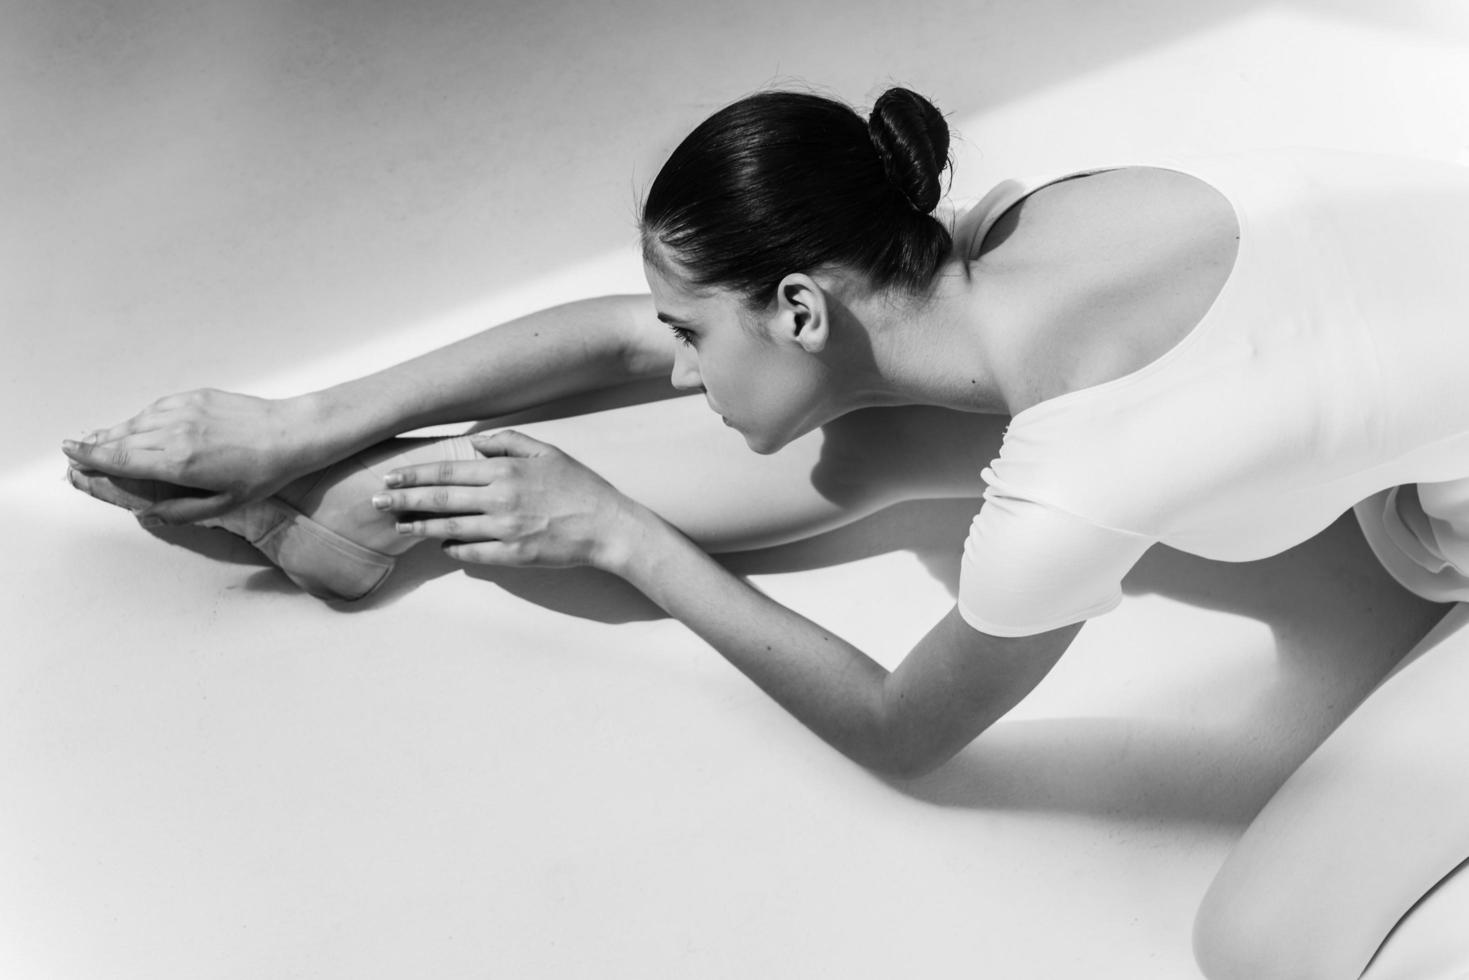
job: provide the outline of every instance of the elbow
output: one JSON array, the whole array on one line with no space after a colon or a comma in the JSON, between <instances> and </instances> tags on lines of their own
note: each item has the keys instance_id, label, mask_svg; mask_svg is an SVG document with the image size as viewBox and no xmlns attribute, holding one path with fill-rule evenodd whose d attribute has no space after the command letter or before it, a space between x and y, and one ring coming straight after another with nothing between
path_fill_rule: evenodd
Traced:
<instances>
[{"instance_id":1,"label":"elbow","mask_svg":"<svg viewBox=\"0 0 1469 980\"><path fill-rule=\"evenodd\" d=\"M867 758L858 760L879 775L900 780L913 780L929 775L949 761L977 735L978 731L961 732L945 715L904 700L901 695L894 696L893 687L884 684L880 699L868 721Z\"/></svg>"},{"instance_id":2,"label":"elbow","mask_svg":"<svg viewBox=\"0 0 1469 980\"><path fill-rule=\"evenodd\" d=\"M929 711L909 710L900 698L894 701L889 688L885 687L879 709L870 721L867 758L858 760L878 774L898 780L913 780L929 775L952 759L978 732L959 738L953 727Z\"/></svg>"},{"instance_id":3,"label":"elbow","mask_svg":"<svg viewBox=\"0 0 1469 980\"><path fill-rule=\"evenodd\" d=\"M878 758L866 761L867 767L883 776L904 781L917 779L930 774L952 759L956 751L938 748L931 745L915 745L898 742L889 744Z\"/></svg>"},{"instance_id":4,"label":"elbow","mask_svg":"<svg viewBox=\"0 0 1469 980\"><path fill-rule=\"evenodd\" d=\"M615 304L619 313L616 332L616 362L625 380L630 381L669 375L673 365L673 347L666 326L658 320L651 296L642 295L608 297L601 301Z\"/></svg>"}]
</instances>

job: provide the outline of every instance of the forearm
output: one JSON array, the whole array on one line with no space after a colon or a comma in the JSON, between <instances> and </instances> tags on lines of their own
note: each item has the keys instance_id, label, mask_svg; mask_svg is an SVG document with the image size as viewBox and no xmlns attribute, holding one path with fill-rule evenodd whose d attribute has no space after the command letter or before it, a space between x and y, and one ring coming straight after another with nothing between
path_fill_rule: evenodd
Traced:
<instances>
[{"instance_id":1,"label":"forearm","mask_svg":"<svg viewBox=\"0 0 1469 980\"><path fill-rule=\"evenodd\" d=\"M652 319L651 302L647 296L609 296L552 307L486 330L465 339L365 377L301 397L304 415L311 419L312 454L324 462L341 458L393 435L431 425L494 417L567 395L623 383L648 372L651 365L629 356L629 338L637 334L637 319Z\"/></svg>"},{"instance_id":2,"label":"forearm","mask_svg":"<svg viewBox=\"0 0 1469 980\"><path fill-rule=\"evenodd\" d=\"M768 598L726 570L680 533L657 519L639 521L638 533L603 566L626 579L671 615L679 619L806 726L839 751L860 764L881 772L909 772L903 747L892 739L884 705L884 685L889 672L861 651L810 620Z\"/></svg>"},{"instance_id":3,"label":"forearm","mask_svg":"<svg viewBox=\"0 0 1469 980\"><path fill-rule=\"evenodd\" d=\"M510 429L473 437L478 459L458 463L409 466L387 474L388 491L373 499L376 506L406 516L399 532L443 541L449 557L466 562L557 567L587 564L622 577L695 632L801 722L848 757L869 768L906 777L920 775L945 762L1019 702L1048 673L1080 629L1080 622L1024 637L998 638L971 627L956 604L891 672L827 630L766 597L722 567L670 523L559 448Z\"/></svg>"}]
</instances>

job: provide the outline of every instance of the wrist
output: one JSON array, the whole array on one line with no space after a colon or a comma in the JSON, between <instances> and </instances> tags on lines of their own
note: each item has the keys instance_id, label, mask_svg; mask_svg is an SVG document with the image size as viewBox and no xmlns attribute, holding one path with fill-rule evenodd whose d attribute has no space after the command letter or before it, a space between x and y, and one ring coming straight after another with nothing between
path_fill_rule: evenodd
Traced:
<instances>
[{"instance_id":1,"label":"wrist","mask_svg":"<svg viewBox=\"0 0 1469 980\"><path fill-rule=\"evenodd\" d=\"M280 400L284 431L280 434L284 444L292 447L292 464L298 464L304 474L321 468L398 434L366 411L367 400L357 395L346 384Z\"/></svg>"},{"instance_id":2,"label":"wrist","mask_svg":"<svg viewBox=\"0 0 1469 980\"><path fill-rule=\"evenodd\" d=\"M635 585L649 565L677 532L660 517L644 506L625 497L593 553L591 564L601 570L617 575Z\"/></svg>"},{"instance_id":3,"label":"wrist","mask_svg":"<svg viewBox=\"0 0 1469 980\"><path fill-rule=\"evenodd\" d=\"M316 392L276 400L277 430L277 444L287 448L287 463L299 475L316 470L351 452L354 447L341 445L340 433L333 430L337 422L337 413L324 392Z\"/></svg>"}]
</instances>

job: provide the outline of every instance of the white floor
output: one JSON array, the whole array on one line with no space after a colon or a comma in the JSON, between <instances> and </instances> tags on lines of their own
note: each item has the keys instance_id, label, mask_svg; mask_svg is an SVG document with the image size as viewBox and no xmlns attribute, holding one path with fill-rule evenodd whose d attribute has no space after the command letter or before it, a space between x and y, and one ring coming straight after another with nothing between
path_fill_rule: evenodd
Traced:
<instances>
[{"instance_id":1,"label":"white floor","mask_svg":"<svg viewBox=\"0 0 1469 980\"><path fill-rule=\"evenodd\" d=\"M0 582L0 975L6 978L815 977L1180 978L1194 976L1188 941L1194 906L1234 840L1278 784L1437 615L1379 571L1349 520L1276 560L1231 567L1158 549L1136 568L1122 609L1093 623L1037 693L942 772L910 786L888 785L832 754L695 639L622 584L590 572L466 572L438 558L411 559L386 594L362 608L334 609L305 596L230 540L154 536L65 486L59 440L123 418L161 394L204 384L273 395L322 386L550 301L641 286L633 230L636 196L686 129L721 103L775 80L799 78L861 103L895 80L932 94L963 136L954 193L975 196L1001 177L1179 151L1304 142L1469 160L1469 16L1457 2L1287 2L826 2L418 3L0 0L0 325L6 340L0 401L12 553ZM902 507L820 541L733 561L766 590L893 664L952 602L965 505Z\"/></svg>"}]
</instances>

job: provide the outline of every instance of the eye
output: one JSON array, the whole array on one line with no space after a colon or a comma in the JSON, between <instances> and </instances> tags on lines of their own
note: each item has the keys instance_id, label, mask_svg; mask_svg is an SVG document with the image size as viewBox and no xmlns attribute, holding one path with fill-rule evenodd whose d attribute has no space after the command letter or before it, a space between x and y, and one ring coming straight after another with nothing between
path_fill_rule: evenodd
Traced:
<instances>
[{"instance_id":1,"label":"eye","mask_svg":"<svg viewBox=\"0 0 1469 980\"><path fill-rule=\"evenodd\" d=\"M693 346L693 339L694 335L686 329L678 326L671 326L670 328L676 340L686 346Z\"/></svg>"}]
</instances>

